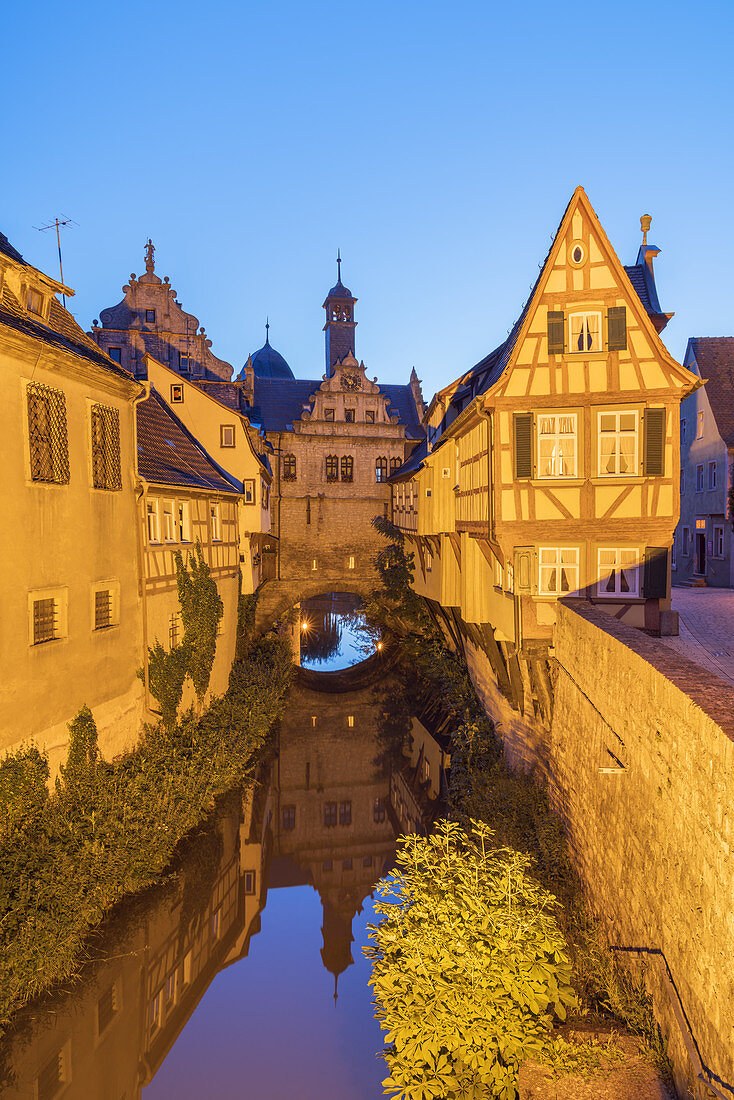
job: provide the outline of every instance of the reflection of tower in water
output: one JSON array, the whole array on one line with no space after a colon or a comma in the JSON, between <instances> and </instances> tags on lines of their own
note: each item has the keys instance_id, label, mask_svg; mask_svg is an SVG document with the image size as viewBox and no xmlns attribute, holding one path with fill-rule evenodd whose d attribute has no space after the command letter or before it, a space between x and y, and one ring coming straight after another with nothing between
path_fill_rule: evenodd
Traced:
<instances>
[{"instance_id":1,"label":"reflection of tower in water","mask_svg":"<svg viewBox=\"0 0 734 1100\"><path fill-rule=\"evenodd\" d=\"M353 919L394 856L395 831L387 810L389 798L389 770L379 759L384 750L380 731L391 685L385 681L378 686L337 695L312 691L299 685L292 689L289 706L281 725L276 779L273 792L275 819L274 855L269 885L310 885L318 891L323 908L321 957L325 968L334 976L334 999L338 997L338 977L352 965Z\"/></svg>"}]
</instances>

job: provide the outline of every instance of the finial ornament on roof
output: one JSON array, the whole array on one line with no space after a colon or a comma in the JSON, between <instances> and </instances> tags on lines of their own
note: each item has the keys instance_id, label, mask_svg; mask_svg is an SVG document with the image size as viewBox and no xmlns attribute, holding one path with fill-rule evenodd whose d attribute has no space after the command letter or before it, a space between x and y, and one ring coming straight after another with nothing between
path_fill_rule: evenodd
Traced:
<instances>
[{"instance_id":1,"label":"finial ornament on roof","mask_svg":"<svg viewBox=\"0 0 734 1100\"><path fill-rule=\"evenodd\" d=\"M652 219L651 215L647 214L640 217L640 224L643 235L643 246L647 245L647 235L650 229Z\"/></svg>"},{"instance_id":2,"label":"finial ornament on roof","mask_svg":"<svg viewBox=\"0 0 734 1100\"><path fill-rule=\"evenodd\" d=\"M269 317L266 317L266 344L269 344Z\"/></svg>"},{"instance_id":3,"label":"finial ornament on roof","mask_svg":"<svg viewBox=\"0 0 734 1100\"><path fill-rule=\"evenodd\" d=\"M339 248L337 254L338 276L338 283L341 283L341 261L340 250Z\"/></svg>"},{"instance_id":4,"label":"finial ornament on roof","mask_svg":"<svg viewBox=\"0 0 734 1100\"><path fill-rule=\"evenodd\" d=\"M154 273L154 257L155 247L152 242L152 238L149 238L145 247L145 253L146 271L149 275Z\"/></svg>"}]
</instances>

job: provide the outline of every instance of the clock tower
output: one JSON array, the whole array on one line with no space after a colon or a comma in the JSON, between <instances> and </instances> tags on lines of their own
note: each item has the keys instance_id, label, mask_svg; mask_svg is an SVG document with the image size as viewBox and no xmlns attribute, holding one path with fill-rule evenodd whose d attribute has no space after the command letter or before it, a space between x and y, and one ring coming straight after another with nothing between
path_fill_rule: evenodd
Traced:
<instances>
[{"instance_id":1,"label":"clock tower","mask_svg":"<svg viewBox=\"0 0 734 1100\"><path fill-rule=\"evenodd\" d=\"M323 304L326 314L326 322L324 327L325 341L326 377L332 377L334 365L348 354L355 355L355 333L354 306L357 300L352 296L351 291L341 283L341 260L339 252L337 257L338 273L337 283L329 292Z\"/></svg>"}]
</instances>

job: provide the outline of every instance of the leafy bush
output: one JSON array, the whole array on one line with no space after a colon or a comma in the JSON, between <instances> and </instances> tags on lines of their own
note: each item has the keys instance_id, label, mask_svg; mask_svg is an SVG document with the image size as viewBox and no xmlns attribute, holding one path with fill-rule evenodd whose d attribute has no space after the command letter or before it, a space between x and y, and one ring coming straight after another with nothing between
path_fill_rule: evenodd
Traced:
<instances>
[{"instance_id":1,"label":"leafy bush","mask_svg":"<svg viewBox=\"0 0 734 1100\"><path fill-rule=\"evenodd\" d=\"M152 885L169 864L179 840L208 814L215 798L253 772L255 756L284 709L292 668L289 646L271 636L249 647L247 662L233 665L228 691L197 718L190 709L179 721L146 728L137 749L114 763L105 762L97 753L97 732L92 714L85 706L70 725L70 747L66 765L50 799L45 788L49 765L34 748L24 748L0 761L0 810L4 811L0 835L0 921L4 945L0 958L0 1033L14 1010L56 982L76 975L87 933L123 895Z\"/></svg>"},{"instance_id":2,"label":"leafy bush","mask_svg":"<svg viewBox=\"0 0 734 1100\"><path fill-rule=\"evenodd\" d=\"M384 1053L391 1074L382 1084L388 1094L407 1100L463 1100L483 1096L514 1100L517 1070L524 1059L540 1053L555 1015L561 1019L578 1003L570 983L571 967L564 940L554 918L555 899L529 876L530 859L509 849L491 847L493 833L485 824L474 821L468 834L455 822L442 821L431 837L407 836L401 840L395 872L378 884L380 923L369 928L374 945L364 949L371 962L377 1016L391 1046Z\"/></svg>"},{"instance_id":3,"label":"leafy bush","mask_svg":"<svg viewBox=\"0 0 734 1100\"><path fill-rule=\"evenodd\" d=\"M183 646L188 655L188 673L191 678L198 700L203 700L209 685L216 649L217 628L224 610L222 601L198 540L192 553L188 553L186 563L180 551L175 552L178 594L184 630Z\"/></svg>"}]
</instances>

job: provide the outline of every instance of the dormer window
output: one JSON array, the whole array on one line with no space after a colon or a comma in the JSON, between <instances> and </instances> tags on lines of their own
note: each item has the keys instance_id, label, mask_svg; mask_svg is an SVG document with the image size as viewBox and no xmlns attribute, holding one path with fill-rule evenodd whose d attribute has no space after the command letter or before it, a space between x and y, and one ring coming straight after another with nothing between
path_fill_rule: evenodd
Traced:
<instances>
[{"instance_id":1,"label":"dormer window","mask_svg":"<svg viewBox=\"0 0 734 1100\"><path fill-rule=\"evenodd\" d=\"M569 315L569 351L572 353L597 352L602 350L601 331L601 311L573 313Z\"/></svg>"},{"instance_id":2,"label":"dormer window","mask_svg":"<svg viewBox=\"0 0 734 1100\"><path fill-rule=\"evenodd\" d=\"M43 316L44 310L44 297L40 292L32 288L30 288L28 294L27 305L28 311L38 316Z\"/></svg>"}]
</instances>

